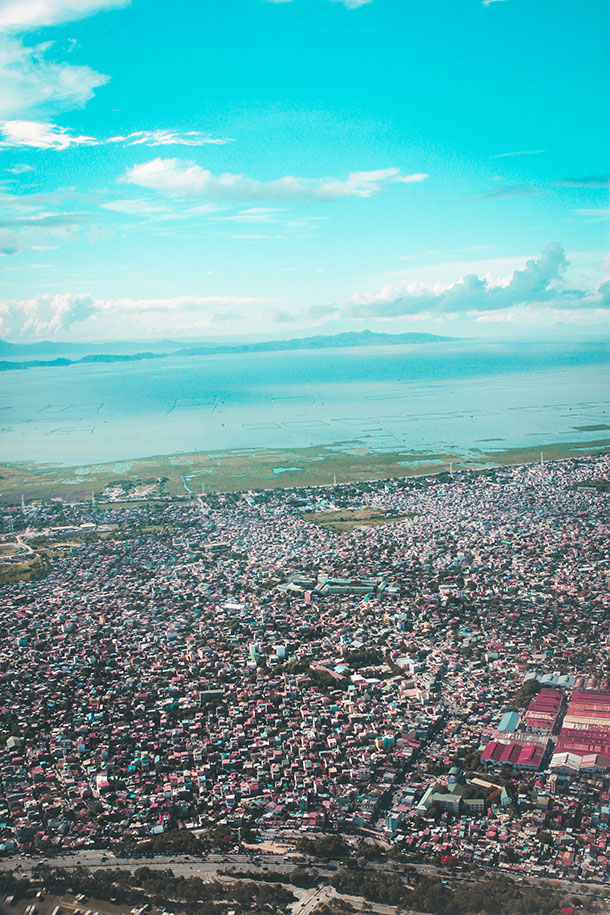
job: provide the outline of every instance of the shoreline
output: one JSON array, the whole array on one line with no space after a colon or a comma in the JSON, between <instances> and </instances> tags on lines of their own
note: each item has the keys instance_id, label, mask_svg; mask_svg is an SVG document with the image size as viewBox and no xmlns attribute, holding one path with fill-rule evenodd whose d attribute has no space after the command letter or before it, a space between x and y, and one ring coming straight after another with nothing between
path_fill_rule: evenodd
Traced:
<instances>
[{"instance_id":1,"label":"shoreline","mask_svg":"<svg viewBox=\"0 0 610 915\"><path fill-rule=\"evenodd\" d=\"M359 483L432 475L449 471L475 471L504 466L537 463L542 452L545 461L567 460L610 452L610 437L597 440L547 443L488 451L474 448L466 452L454 450L385 451L371 450L361 447L347 447L348 443L287 449L247 449L157 455L131 460L73 466L24 462L0 463L0 501L6 504L18 502L23 494L25 499L61 498L66 501L81 501L92 497L111 502L142 502L152 499L194 498L204 491L223 492L299 488ZM117 498L118 487L123 489L123 499ZM105 492L112 487L116 488L114 494Z\"/></svg>"}]
</instances>

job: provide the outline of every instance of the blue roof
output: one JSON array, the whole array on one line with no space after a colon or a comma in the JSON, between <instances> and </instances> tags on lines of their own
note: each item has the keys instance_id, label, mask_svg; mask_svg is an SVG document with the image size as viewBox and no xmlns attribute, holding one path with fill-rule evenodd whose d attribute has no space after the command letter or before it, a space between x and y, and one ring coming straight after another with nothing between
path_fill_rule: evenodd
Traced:
<instances>
[{"instance_id":1,"label":"blue roof","mask_svg":"<svg viewBox=\"0 0 610 915\"><path fill-rule=\"evenodd\" d=\"M520 716L518 712L514 711L511 711L504 714L498 726L498 730L508 732L515 731L520 721Z\"/></svg>"}]
</instances>

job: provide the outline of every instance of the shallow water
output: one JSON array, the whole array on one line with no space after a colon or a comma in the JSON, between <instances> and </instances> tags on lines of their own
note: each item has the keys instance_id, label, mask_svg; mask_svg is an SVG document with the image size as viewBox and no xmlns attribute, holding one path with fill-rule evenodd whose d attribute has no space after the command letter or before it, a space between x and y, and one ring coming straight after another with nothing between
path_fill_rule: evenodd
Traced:
<instances>
[{"instance_id":1,"label":"shallow water","mask_svg":"<svg viewBox=\"0 0 610 915\"><path fill-rule=\"evenodd\" d=\"M455 450L459 452L492 451L541 443L609 438L608 429L577 431L576 426L610 426L610 352L607 344L442 344L186 357L129 363L93 364L3 372L0 376L0 460L76 463L130 460L137 457L195 451L326 445L361 445L377 450Z\"/></svg>"}]
</instances>

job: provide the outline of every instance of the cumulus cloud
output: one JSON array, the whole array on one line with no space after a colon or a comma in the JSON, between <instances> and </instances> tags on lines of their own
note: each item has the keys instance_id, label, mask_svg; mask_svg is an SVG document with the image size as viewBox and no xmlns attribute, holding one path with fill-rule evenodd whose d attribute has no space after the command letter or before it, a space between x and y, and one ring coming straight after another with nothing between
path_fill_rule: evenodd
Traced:
<instances>
[{"instance_id":1,"label":"cumulus cloud","mask_svg":"<svg viewBox=\"0 0 610 915\"><path fill-rule=\"evenodd\" d=\"M74 324L84 322L95 313L95 306L91 297L86 295L62 294L64 295L41 295L28 300L18 301L0 301L0 335L14 338L31 337L39 339L46 336L54 337Z\"/></svg>"},{"instance_id":2,"label":"cumulus cloud","mask_svg":"<svg viewBox=\"0 0 610 915\"><path fill-rule=\"evenodd\" d=\"M424 181L428 176L421 173L414 175L401 175L400 170L396 168L354 172L343 179L326 178L310 179L288 176L269 181L260 181L244 174L226 173L216 175L194 163L173 158L169 159L156 158L148 162L137 165L127 171L122 181L175 196L181 196L243 201L311 199L322 200L333 200L352 196L369 197L377 193L383 184L390 182Z\"/></svg>"},{"instance_id":3,"label":"cumulus cloud","mask_svg":"<svg viewBox=\"0 0 610 915\"><path fill-rule=\"evenodd\" d=\"M28 112L37 112L45 109L62 110L82 107L93 95L95 89L105 84L110 78L88 67L56 62L49 59L49 53L52 43L42 43L31 47L24 45L20 39L6 34L0 34L0 119L10 119Z\"/></svg>"},{"instance_id":4,"label":"cumulus cloud","mask_svg":"<svg viewBox=\"0 0 610 915\"><path fill-rule=\"evenodd\" d=\"M497 281L471 274L450 285L429 287L414 283L402 288L388 286L373 294L356 294L346 312L352 316L363 317L392 317L423 314L438 315L494 312L514 307L547 303L557 308L607 308L608 304L600 289L595 293L590 290L565 288L562 281L569 262L562 247L557 242L548 246L538 258L528 260L523 268L515 270L510 277Z\"/></svg>"},{"instance_id":5,"label":"cumulus cloud","mask_svg":"<svg viewBox=\"0 0 610 915\"><path fill-rule=\"evenodd\" d=\"M236 309L255 306L264 302L262 298L238 296L182 296L144 299L122 298L111 300L97 299L88 294L65 293L61 294L41 295L25 300L0 300L0 337L19 340L24 339L58 338L69 333L73 325L79 325L77 333L116 338L122 334L140 334L145 337L155 333L175 332L180 333L192 332L237 319L242 315Z\"/></svg>"},{"instance_id":6,"label":"cumulus cloud","mask_svg":"<svg viewBox=\"0 0 610 915\"><path fill-rule=\"evenodd\" d=\"M18 32L81 19L101 11L127 6L130 0L0 0L0 30Z\"/></svg>"}]
</instances>

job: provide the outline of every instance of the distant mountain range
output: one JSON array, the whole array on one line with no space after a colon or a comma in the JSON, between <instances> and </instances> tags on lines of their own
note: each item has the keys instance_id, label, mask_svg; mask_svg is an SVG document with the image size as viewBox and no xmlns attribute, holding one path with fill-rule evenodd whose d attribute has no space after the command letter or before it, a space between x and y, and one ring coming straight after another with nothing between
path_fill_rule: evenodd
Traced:
<instances>
[{"instance_id":1,"label":"distant mountain range","mask_svg":"<svg viewBox=\"0 0 610 915\"><path fill-rule=\"evenodd\" d=\"M405 333L399 334L379 333L366 330L359 332L349 332L332 335L323 335L285 340L227 344L199 344L186 348L175 341L162 341L154 343L155 351L137 351L138 344L131 343L93 344L57 343L49 341L31 344L14 344L0 340L0 356L14 357L0 361L0 371L42 367L63 367L75 364L127 362L167 358L171 356L193 357L226 354L357 347L377 345L421 344L452 341L456 338L424 333ZM19 362L15 357L41 355L56 356L51 359L28 359ZM56 355L62 353L77 354L85 352L77 358Z\"/></svg>"}]
</instances>

